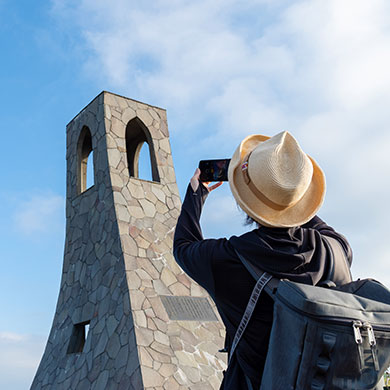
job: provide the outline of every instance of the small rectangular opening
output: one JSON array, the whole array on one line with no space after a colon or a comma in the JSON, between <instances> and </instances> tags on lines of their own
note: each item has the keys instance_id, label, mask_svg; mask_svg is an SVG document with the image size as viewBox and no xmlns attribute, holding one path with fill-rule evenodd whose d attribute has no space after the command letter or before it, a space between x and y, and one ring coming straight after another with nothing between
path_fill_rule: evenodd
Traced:
<instances>
[{"instance_id":1,"label":"small rectangular opening","mask_svg":"<svg viewBox=\"0 0 390 390\"><path fill-rule=\"evenodd\" d=\"M90 321L87 321L82 323L76 324L73 327L72 334L69 343L68 347L67 354L77 353L81 353L83 350L88 334L90 326Z\"/></svg>"}]
</instances>

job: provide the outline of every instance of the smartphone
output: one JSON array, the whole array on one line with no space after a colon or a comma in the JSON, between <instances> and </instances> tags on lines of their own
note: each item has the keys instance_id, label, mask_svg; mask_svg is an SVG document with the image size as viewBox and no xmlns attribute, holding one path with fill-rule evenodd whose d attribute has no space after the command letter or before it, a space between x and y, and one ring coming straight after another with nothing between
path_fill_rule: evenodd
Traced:
<instances>
[{"instance_id":1,"label":"smartphone","mask_svg":"<svg viewBox=\"0 0 390 390\"><path fill-rule=\"evenodd\" d=\"M213 160L201 160L199 163L199 169L201 170L200 179L203 182L224 181L228 181L228 170L230 159L215 159Z\"/></svg>"}]
</instances>

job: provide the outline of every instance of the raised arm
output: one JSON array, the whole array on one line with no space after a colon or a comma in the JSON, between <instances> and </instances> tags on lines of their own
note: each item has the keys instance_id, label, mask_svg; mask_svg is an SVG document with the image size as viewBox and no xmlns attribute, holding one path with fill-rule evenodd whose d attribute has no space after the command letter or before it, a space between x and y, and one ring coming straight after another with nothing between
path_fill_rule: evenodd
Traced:
<instances>
[{"instance_id":1,"label":"raised arm","mask_svg":"<svg viewBox=\"0 0 390 390\"><path fill-rule=\"evenodd\" d=\"M200 220L203 205L210 191L220 185L219 183L209 187L203 184L198 181L200 171L197 170L188 187L182 206L181 213L178 219L174 236L173 251L174 256L177 262L186 273L197 282L209 291L212 295L214 291L214 284L212 268L213 254L216 248L221 245L227 240L223 239L216 240L212 239L204 240L201 229Z\"/></svg>"}]
</instances>

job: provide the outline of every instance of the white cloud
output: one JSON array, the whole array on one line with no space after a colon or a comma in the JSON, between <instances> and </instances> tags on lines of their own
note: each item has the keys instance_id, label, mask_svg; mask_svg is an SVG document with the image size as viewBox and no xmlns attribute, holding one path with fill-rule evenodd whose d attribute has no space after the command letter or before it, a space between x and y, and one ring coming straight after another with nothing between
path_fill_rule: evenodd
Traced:
<instances>
[{"instance_id":1,"label":"white cloud","mask_svg":"<svg viewBox=\"0 0 390 390\"><path fill-rule=\"evenodd\" d=\"M77 15L83 35L91 54L88 66L94 76L99 73L115 87L128 89L129 92L145 94L182 107L197 102L197 104L213 90L212 95L218 95L223 89L223 85L234 77L241 77L248 73L252 76L264 67L269 68L276 66L271 63L273 57L260 54L254 44L256 36L247 43L245 35L254 33L238 17L259 11L266 7L263 1L251 1L241 4L231 1L200 1L196 2L180 1L173 2L161 1L149 4L120 1L112 3L84 0L75 8L63 6L68 2L56 2L55 13L62 19L67 15L73 17ZM285 67L285 61L278 61L279 67ZM80 15L88 15L87 20ZM270 51L279 51L272 47Z\"/></svg>"},{"instance_id":2,"label":"white cloud","mask_svg":"<svg viewBox=\"0 0 390 390\"><path fill-rule=\"evenodd\" d=\"M20 342L26 339L27 336L23 334L21 334L10 332L0 332L0 341L2 342L6 341L11 342Z\"/></svg>"},{"instance_id":3,"label":"white cloud","mask_svg":"<svg viewBox=\"0 0 390 390\"><path fill-rule=\"evenodd\" d=\"M305 121L322 114L333 116L333 110L358 110L370 103L378 103L389 95L390 76L387 71L390 60L390 47L385 15L390 15L389 6L385 0L378 0L368 3L364 0L328 1L312 0L306 1L282 2L249 1L244 4L231 1L159 1L152 4L124 1L110 2L84 0L78 3L57 0L54 10L60 20L68 17L78 21L89 55L87 70L93 76L130 95L160 102L178 111L192 111L201 116L212 115L225 132L274 131L287 127L299 132Z\"/></svg>"},{"instance_id":4,"label":"white cloud","mask_svg":"<svg viewBox=\"0 0 390 390\"><path fill-rule=\"evenodd\" d=\"M64 201L63 197L57 195L49 194L47 195L33 195L27 200L21 201L13 217L15 228L24 234L30 235L32 234L56 231L59 229L63 229Z\"/></svg>"}]
</instances>

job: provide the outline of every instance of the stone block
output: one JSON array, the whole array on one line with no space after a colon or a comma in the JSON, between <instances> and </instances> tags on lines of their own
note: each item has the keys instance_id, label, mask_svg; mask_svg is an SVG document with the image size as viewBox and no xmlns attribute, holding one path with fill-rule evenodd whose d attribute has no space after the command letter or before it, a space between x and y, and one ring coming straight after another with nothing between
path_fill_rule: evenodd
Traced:
<instances>
[{"instance_id":1,"label":"stone block","mask_svg":"<svg viewBox=\"0 0 390 390\"><path fill-rule=\"evenodd\" d=\"M128 271L130 272L126 272L127 279L130 291L131 290L137 290L141 285L141 280L136 273L137 272L132 271Z\"/></svg>"},{"instance_id":2,"label":"stone block","mask_svg":"<svg viewBox=\"0 0 390 390\"><path fill-rule=\"evenodd\" d=\"M136 117L136 113L133 108L128 107L124 109L122 113L122 121L125 125L131 120Z\"/></svg>"},{"instance_id":3,"label":"stone block","mask_svg":"<svg viewBox=\"0 0 390 390\"><path fill-rule=\"evenodd\" d=\"M160 295L168 295L172 294L170 292L164 283L159 279L155 279L154 281L153 279L153 287L157 294Z\"/></svg>"},{"instance_id":4,"label":"stone block","mask_svg":"<svg viewBox=\"0 0 390 390\"><path fill-rule=\"evenodd\" d=\"M158 330L154 332L154 337L157 342L164 345L169 346L170 344L169 338L166 334Z\"/></svg>"},{"instance_id":5,"label":"stone block","mask_svg":"<svg viewBox=\"0 0 390 390\"><path fill-rule=\"evenodd\" d=\"M135 218L143 218L145 215L143 208L142 208L139 206L129 206L128 209L131 216Z\"/></svg>"},{"instance_id":6,"label":"stone block","mask_svg":"<svg viewBox=\"0 0 390 390\"><path fill-rule=\"evenodd\" d=\"M130 222L130 217L132 212L131 207L127 208L129 207L122 205L118 205L116 210L117 212L117 216L120 221L129 222Z\"/></svg>"},{"instance_id":7,"label":"stone block","mask_svg":"<svg viewBox=\"0 0 390 390\"><path fill-rule=\"evenodd\" d=\"M133 238L128 235L123 235L121 238L123 249L124 253L134 256L137 256L138 252L138 248L137 244Z\"/></svg>"},{"instance_id":8,"label":"stone block","mask_svg":"<svg viewBox=\"0 0 390 390\"><path fill-rule=\"evenodd\" d=\"M171 356L173 356L173 352L171 348L156 341L153 341L151 345L151 349L164 355ZM155 330L154 334L156 332Z\"/></svg>"},{"instance_id":9,"label":"stone block","mask_svg":"<svg viewBox=\"0 0 390 390\"><path fill-rule=\"evenodd\" d=\"M153 331L146 328L139 328L136 332L137 344L141 346L147 347L151 345L154 339L154 336Z\"/></svg>"},{"instance_id":10,"label":"stone block","mask_svg":"<svg viewBox=\"0 0 390 390\"><path fill-rule=\"evenodd\" d=\"M159 297L152 297L148 299L152 307L154 312L159 319L163 321L168 322L169 320L168 316L163 306Z\"/></svg>"},{"instance_id":11,"label":"stone block","mask_svg":"<svg viewBox=\"0 0 390 390\"><path fill-rule=\"evenodd\" d=\"M168 287L175 283L177 283L177 279L174 273L168 268L164 268L162 271L161 276L161 281Z\"/></svg>"},{"instance_id":12,"label":"stone block","mask_svg":"<svg viewBox=\"0 0 390 390\"><path fill-rule=\"evenodd\" d=\"M194 356L194 354L186 352L187 351L174 351L176 358L177 356L178 361L181 366L188 366L196 368L198 368L198 364Z\"/></svg>"},{"instance_id":13,"label":"stone block","mask_svg":"<svg viewBox=\"0 0 390 390\"><path fill-rule=\"evenodd\" d=\"M115 168L117 167L121 159L121 154L119 150L117 149L108 149L107 152L110 165L111 165Z\"/></svg>"},{"instance_id":14,"label":"stone block","mask_svg":"<svg viewBox=\"0 0 390 390\"><path fill-rule=\"evenodd\" d=\"M146 217L154 217L156 213L156 209L155 205L151 202L145 199L140 199L139 201L144 212Z\"/></svg>"},{"instance_id":15,"label":"stone block","mask_svg":"<svg viewBox=\"0 0 390 390\"><path fill-rule=\"evenodd\" d=\"M107 345L107 349L106 350L110 358L113 359L116 357L121 347L119 336L115 333L110 337L110 338Z\"/></svg>"},{"instance_id":16,"label":"stone block","mask_svg":"<svg viewBox=\"0 0 390 390\"><path fill-rule=\"evenodd\" d=\"M146 126L151 126L153 122L153 119L150 113L146 110L142 109L138 109L136 112L138 117L139 118L144 122Z\"/></svg>"},{"instance_id":17,"label":"stone block","mask_svg":"<svg viewBox=\"0 0 390 390\"><path fill-rule=\"evenodd\" d=\"M144 372L143 380L145 388L152 387L162 386L164 382L164 377L157 372L155 370L145 366L142 371Z\"/></svg>"},{"instance_id":18,"label":"stone block","mask_svg":"<svg viewBox=\"0 0 390 390\"><path fill-rule=\"evenodd\" d=\"M152 368L153 366L153 359L146 348L141 346L140 349L140 361L143 366L146 366Z\"/></svg>"},{"instance_id":19,"label":"stone block","mask_svg":"<svg viewBox=\"0 0 390 390\"><path fill-rule=\"evenodd\" d=\"M131 306L133 310L141 310L145 297L143 293L139 290L133 290L131 294Z\"/></svg>"},{"instance_id":20,"label":"stone block","mask_svg":"<svg viewBox=\"0 0 390 390\"><path fill-rule=\"evenodd\" d=\"M135 324L140 327L142 327L146 328L147 326L147 322L146 317L144 311L140 310L136 310L133 312L134 316Z\"/></svg>"},{"instance_id":21,"label":"stone block","mask_svg":"<svg viewBox=\"0 0 390 390\"><path fill-rule=\"evenodd\" d=\"M110 337L112 336L116 328L118 327L119 323L115 316L111 315L112 316L109 316L106 323L106 327L109 338Z\"/></svg>"},{"instance_id":22,"label":"stone block","mask_svg":"<svg viewBox=\"0 0 390 390\"><path fill-rule=\"evenodd\" d=\"M105 370L101 372L97 380L97 381L92 384L92 390L97 390L104 389L106 388L109 376L109 372L106 370Z\"/></svg>"},{"instance_id":23,"label":"stone block","mask_svg":"<svg viewBox=\"0 0 390 390\"><path fill-rule=\"evenodd\" d=\"M135 182L134 178L133 180L132 180L128 183L127 188L129 191L132 197L133 197L136 199L143 199L145 196L145 192L142 186Z\"/></svg>"},{"instance_id":24,"label":"stone block","mask_svg":"<svg viewBox=\"0 0 390 390\"><path fill-rule=\"evenodd\" d=\"M185 286L179 282L177 282L168 287L172 294L178 296L188 296L190 293L189 289Z\"/></svg>"}]
</instances>

